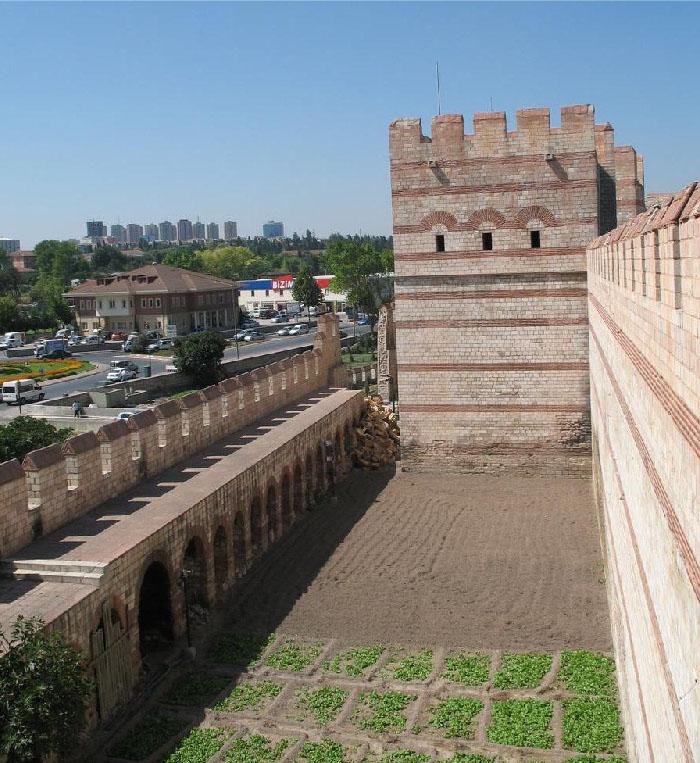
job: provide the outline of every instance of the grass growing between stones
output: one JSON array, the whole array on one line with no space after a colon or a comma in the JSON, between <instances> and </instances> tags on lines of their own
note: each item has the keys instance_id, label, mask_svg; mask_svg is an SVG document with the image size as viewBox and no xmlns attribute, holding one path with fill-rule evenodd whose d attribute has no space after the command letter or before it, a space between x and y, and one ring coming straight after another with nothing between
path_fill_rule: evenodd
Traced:
<instances>
[{"instance_id":1,"label":"grass growing between stones","mask_svg":"<svg viewBox=\"0 0 700 763\"><path fill-rule=\"evenodd\" d=\"M297 760L309 763L348 763L345 749L340 743L327 739L320 742L306 742L303 746Z\"/></svg>"},{"instance_id":2,"label":"grass growing between stones","mask_svg":"<svg viewBox=\"0 0 700 763\"><path fill-rule=\"evenodd\" d=\"M505 653L502 658L501 666L494 680L494 686L499 689L516 689L537 688L551 667L552 663L552 655L540 653Z\"/></svg>"},{"instance_id":3,"label":"grass growing between stones","mask_svg":"<svg viewBox=\"0 0 700 763\"><path fill-rule=\"evenodd\" d=\"M326 725L335 719L340 711L348 695L346 690L336 687L320 687L322 688L311 690L302 690L299 694L299 701L301 706L311 714L319 725Z\"/></svg>"},{"instance_id":4,"label":"grass growing between stones","mask_svg":"<svg viewBox=\"0 0 700 763\"><path fill-rule=\"evenodd\" d=\"M484 705L481 701L475 699L460 697L454 697L441 700L436 706L430 709L430 719L429 724L433 727L441 730L446 738L461 738L468 739L474 737L474 720L483 709Z\"/></svg>"},{"instance_id":5,"label":"grass growing between stones","mask_svg":"<svg viewBox=\"0 0 700 763\"><path fill-rule=\"evenodd\" d=\"M284 739L274 742L269 738L259 735L252 735L246 738L239 738L235 740L225 759L229 763L275 763L281 759L292 740Z\"/></svg>"},{"instance_id":6,"label":"grass growing between stones","mask_svg":"<svg viewBox=\"0 0 700 763\"><path fill-rule=\"evenodd\" d=\"M228 696L215 705L214 709L227 712L239 712L250 709L259 710L280 694L282 685L269 681L238 684Z\"/></svg>"},{"instance_id":7,"label":"grass growing between stones","mask_svg":"<svg viewBox=\"0 0 700 763\"><path fill-rule=\"evenodd\" d=\"M157 714L145 719L136 725L117 743L108 751L111 756L133 761L140 761L150 756L170 739L185 728L186 722L178 718Z\"/></svg>"},{"instance_id":8,"label":"grass growing between stones","mask_svg":"<svg viewBox=\"0 0 700 763\"><path fill-rule=\"evenodd\" d=\"M363 729L380 733L403 731L406 725L407 719L404 711L417 696L394 691L381 692L373 691L360 695L355 721L358 726Z\"/></svg>"},{"instance_id":9,"label":"grass growing between stones","mask_svg":"<svg viewBox=\"0 0 700 763\"><path fill-rule=\"evenodd\" d=\"M287 639L284 643L268 656L266 663L268 666L283 670L295 672L300 672L313 663L321 653L322 645L318 643L307 644L291 639Z\"/></svg>"},{"instance_id":10,"label":"grass growing between stones","mask_svg":"<svg viewBox=\"0 0 700 763\"><path fill-rule=\"evenodd\" d=\"M323 669L328 672L337 673L335 674L344 673L350 677L360 677L367 669L375 664L384 651L384 646L380 645L375 646L354 648L343 651L323 663Z\"/></svg>"},{"instance_id":11,"label":"grass growing between stones","mask_svg":"<svg viewBox=\"0 0 700 763\"><path fill-rule=\"evenodd\" d=\"M487 731L488 738L492 743L526 747L533 747L547 749L552 748L554 740L549 728L553 712L553 706L551 702L529 699L514 699L494 702L492 706L492 719Z\"/></svg>"},{"instance_id":12,"label":"grass growing between stones","mask_svg":"<svg viewBox=\"0 0 700 763\"><path fill-rule=\"evenodd\" d=\"M249 634L233 633L224 633L219 636L209 650L208 657L216 662L243 668L250 668L258 665L265 650L275 640L275 635L259 636Z\"/></svg>"},{"instance_id":13,"label":"grass growing between stones","mask_svg":"<svg viewBox=\"0 0 700 763\"><path fill-rule=\"evenodd\" d=\"M614 663L612 659L589 651L581 650L579 651L569 651L562 653L560 668L558 672L558 677L566 689L574 694L597 696L609 696L613 693L614 683Z\"/></svg>"},{"instance_id":14,"label":"grass growing between stones","mask_svg":"<svg viewBox=\"0 0 700 763\"><path fill-rule=\"evenodd\" d=\"M479 754L456 752L453 756L448 759L447 763L496 763L496 757L489 757Z\"/></svg>"},{"instance_id":15,"label":"grass growing between stones","mask_svg":"<svg viewBox=\"0 0 700 763\"><path fill-rule=\"evenodd\" d=\"M166 759L166 763L205 763L222 748L226 735L222 729L208 728L195 728L181 742L173 753Z\"/></svg>"},{"instance_id":16,"label":"grass growing between stones","mask_svg":"<svg viewBox=\"0 0 700 763\"><path fill-rule=\"evenodd\" d=\"M229 678L210 673L190 673L177 680L163 698L166 703L178 705L191 706L205 704L225 688L230 681Z\"/></svg>"},{"instance_id":17,"label":"grass growing between stones","mask_svg":"<svg viewBox=\"0 0 700 763\"><path fill-rule=\"evenodd\" d=\"M410 653L405 656L401 657L400 653L391 658L384 669L381 672L383 677L407 682L418 681L424 681L428 679L432 672L433 662L433 654L432 650L422 650L422 651Z\"/></svg>"},{"instance_id":18,"label":"grass growing between stones","mask_svg":"<svg viewBox=\"0 0 700 763\"><path fill-rule=\"evenodd\" d=\"M477 653L473 654L462 652L453 652L447 655L444 668L441 677L451 682L471 686L479 686L484 684L488 679L490 668L491 659L489 655Z\"/></svg>"},{"instance_id":19,"label":"grass growing between stones","mask_svg":"<svg viewBox=\"0 0 700 763\"><path fill-rule=\"evenodd\" d=\"M402 749L389 752L382 755L379 760L379 763L430 763L430 755L406 749Z\"/></svg>"},{"instance_id":20,"label":"grass growing between stones","mask_svg":"<svg viewBox=\"0 0 700 763\"><path fill-rule=\"evenodd\" d=\"M585 755L586 756L578 756L569 758L568 757L564 763L627 763L627 758L617 756L601 758L601 757Z\"/></svg>"},{"instance_id":21,"label":"grass growing between stones","mask_svg":"<svg viewBox=\"0 0 700 763\"><path fill-rule=\"evenodd\" d=\"M611 702L605 699L580 698L563 702L562 735L564 747L586 753L613 752L618 746L622 737L622 730L619 720L619 713L616 706Z\"/></svg>"}]
</instances>

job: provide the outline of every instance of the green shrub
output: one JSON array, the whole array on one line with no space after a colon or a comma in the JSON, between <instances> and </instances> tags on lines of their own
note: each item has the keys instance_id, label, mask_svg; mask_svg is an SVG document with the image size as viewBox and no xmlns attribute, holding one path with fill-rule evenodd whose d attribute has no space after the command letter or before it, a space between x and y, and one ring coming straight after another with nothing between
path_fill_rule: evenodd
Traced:
<instances>
[{"instance_id":1,"label":"green shrub","mask_svg":"<svg viewBox=\"0 0 700 763\"><path fill-rule=\"evenodd\" d=\"M222 748L225 738L225 733L222 729L208 728L195 728L186 736L171 755L166 759L166 763L205 763Z\"/></svg>"},{"instance_id":2,"label":"green shrub","mask_svg":"<svg viewBox=\"0 0 700 763\"><path fill-rule=\"evenodd\" d=\"M227 763L274 763L280 759L289 745L291 740L287 739L282 739L275 743L269 739L260 735L252 735L246 738L239 738L235 740L226 757Z\"/></svg>"},{"instance_id":3,"label":"green shrub","mask_svg":"<svg viewBox=\"0 0 700 763\"><path fill-rule=\"evenodd\" d=\"M267 657L266 665L282 670L288 670L294 672L300 672L310 665L317 659L321 652L321 644L317 643L309 644L302 643L292 639L288 639Z\"/></svg>"},{"instance_id":4,"label":"green shrub","mask_svg":"<svg viewBox=\"0 0 700 763\"><path fill-rule=\"evenodd\" d=\"M358 677L362 675L366 669L374 665L385 650L382 645L375 645L375 646L350 649L341 652L323 663L323 669L330 672L337 673L345 672L349 677Z\"/></svg>"},{"instance_id":5,"label":"green shrub","mask_svg":"<svg viewBox=\"0 0 700 763\"><path fill-rule=\"evenodd\" d=\"M227 712L239 712L248 709L258 709L274 698L278 696L282 689L280 684L268 681L238 684L228 696L215 705L214 709Z\"/></svg>"},{"instance_id":6,"label":"green shrub","mask_svg":"<svg viewBox=\"0 0 700 763\"><path fill-rule=\"evenodd\" d=\"M547 749L553 746L554 739L549 727L553 712L553 706L551 702L529 699L515 699L494 702L492 706L492 719L487 731L488 740L495 743L524 747L537 747Z\"/></svg>"},{"instance_id":7,"label":"green shrub","mask_svg":"<svg viewBox=\"0 0 700 763\"><path fill-rule=\"evenodd\" d=\"M377 732L401 731L405 728L407 720L404 712L408 705L415 700L416 696L394 691L381 692L374 691L360 695L356 724L361 728Z\"/></svg>"},{"instance_id":8,"label":"green shrub","mask_svg":"<svg viewBox=\"0 0 700 763\"><path fill-rule=\"evenodd\" d=\"M447 655L442 677L449 681L469 686L481 686L488 680L491 658L486 654L473 654L462 652L454 652Z\"/></svg>"},{"instance_id":9,"label":"green shrub","mask_svg":"<svg viewBox=\"0 0 700 763\"><path fill-rule=\"evenodd\" d=\"M532 688L538 687L544 677L550 669L552 664L552 655L540 653L505 653L502 657L501 666L494 680L494 686L499 689Z\"/></svg>"},{"instance_id":10,"label":"green shrub","mask_svg":"<svg viewBox=\"0 0 700 763\"><path fill-rule=\"evenodd\" d=\"M561 663L558 676L567 690L580 695L610 695L614 687L614 661L606 656L587 651L580 651L567 651L562 654Z\"/></svg>"},{"instance_id":11,"label":"green shrub","mask_svg":"<svg viewBox=\"0 0 700 763\"><path fill-rule=\"evenodd\" d=\"M619 714L615 704L605 699L580 698L563 702L562 735L564 747L586 753L605 752L614 752L622 739L622 730L619 720Z\"/></svg>"},{"instance_id":12,"label":"green shrub","mask_svg":"<svg viewBox=\"0 0 700 763\"><path fill-rule=\"evenodd\" d=\"M430 710L430 725L444 731L444 736L448 738L473 738L473 732L474 720L484 707L483 702L475 699L460 697L454 697L439 701L437 705Z\"/></svg>"},{"instance_id":13,"label":"green shrub","mask_svg":"<svg viewBox=\"0 0 700 763\"><path fill-rule=\"evenodd\" d=\"M307 689L300 692L300 703L307 708L319 725L326 725L335 719L340 711L348 695L348 691L337 687L326 686L315 690Z\"/></svg>"}]
</instances>

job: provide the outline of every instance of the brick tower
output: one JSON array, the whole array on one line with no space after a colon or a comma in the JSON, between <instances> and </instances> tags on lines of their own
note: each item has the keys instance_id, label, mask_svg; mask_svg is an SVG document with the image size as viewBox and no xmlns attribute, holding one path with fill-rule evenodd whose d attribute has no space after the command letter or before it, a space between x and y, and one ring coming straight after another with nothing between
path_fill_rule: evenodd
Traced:
<instances>
[{"instance_id":1,"label":"brick tower","mask_svg":"<svg viewBox=\"0 0 700 763\"><path fill-rule=\"evenodd\" d=\"M590 451L585 244L643 209L642 160L631 147L615 148L612 126L595 124L593 107L586 104L561 108L561 127L551 128L549 109L524 109L517 112L517 130L508 133L505 112L474 114L474 134L465 135L462 115L441 115L432 120L432 139L422 135L420 119L398 119L389 128L396 281L395 323L402 436L402 461L405 468L544 474L575 474L588 472Z\"/></svg>"}]
</instances>

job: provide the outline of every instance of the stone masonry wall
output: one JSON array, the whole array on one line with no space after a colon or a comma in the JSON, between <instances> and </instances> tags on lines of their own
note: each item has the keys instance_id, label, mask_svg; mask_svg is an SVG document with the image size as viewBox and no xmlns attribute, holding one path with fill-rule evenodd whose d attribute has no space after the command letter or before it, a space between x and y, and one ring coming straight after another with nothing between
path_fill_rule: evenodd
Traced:
<instances>
[{"instance_id":1,"label":"stone masonry wall","mask_svg":"<svg viewBox=\"0 0 700 763\"><path fill-rule=\"evenodd\" d=\"M596 494L605 529L608 588L630 760L684 763L697 762L700 749L700 518L698 512L700 493L700 183L694 183L591 244L587 253L590 330L591 398Z\"/></svg>"},{"instance_id":2,"label":"stone masonry wall","mask_svg":"<svg viewBox=\"0 0 700 763\"><path fill-rule=\"evenodd\" d=\"M517 131L508 132L504 113L475 114L473 135L465 135L462 115L445 115L432 119L432 140L422 135L420 119L397 120L389 130L396 276L395 319L399 393L402 422L402 467L410 469L438 468L465 471L588 474L590 469L589 402L585 259L585 244L615 224L618 203L615 179L619 165L629 174L633 148L617 156L610 125L596 126L592 106L563 107L560 127L551 128L549 109L525 109L517 112ZM540 248L532 247L531 231L539 232ZM483 246L486 232L492 236L492 251ZM605 193L599 192L603 173L607 181Z\"/></svg>"},{"instance_id":3,"label":"stone masonry wall","mask_svg":"<svg viewBox=\"0 0 700 763\"><path fill-rule=\"evenodd\" d=\"M276 409L305 397L313 390L339 383L344 386L346 374L340 369L340 348L336 317L329 315L320 318L314 349L227 380L179 399L166 402L132 417L128 422L116 421L101 427L96 433L88 432L74 436L62 445L53 445L30 453L21 465L16 461L0 464L0 557L12 554L28 544L32 539L50 532L136 484L145 476L152 476L214 442Z\"/></svg>"}]
</instances>

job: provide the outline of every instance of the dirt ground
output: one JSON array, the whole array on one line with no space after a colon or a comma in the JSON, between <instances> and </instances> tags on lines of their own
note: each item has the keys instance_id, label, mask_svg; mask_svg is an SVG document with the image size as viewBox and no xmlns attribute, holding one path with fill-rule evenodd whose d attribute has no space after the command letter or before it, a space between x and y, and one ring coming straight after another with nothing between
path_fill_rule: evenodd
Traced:
<instances>
[{"instance_id":1,"label":"dirt ground","mask_svg":"<svg viewBox=\"0 0 700 763\"><path fill-rule=\"evenodd\" d=\"M611 641L602 564L590 483L582 480L453 475L396 473L390 468L377 472L354 472L339 488L338 503L329 503L309 514L263 558L233 593L225 620L241 629L263 632L278 631L313 638L334 638L361 644L377 642L481 649L556 650L568 648L610 650Z\"/></svg>"}]
</instances>

